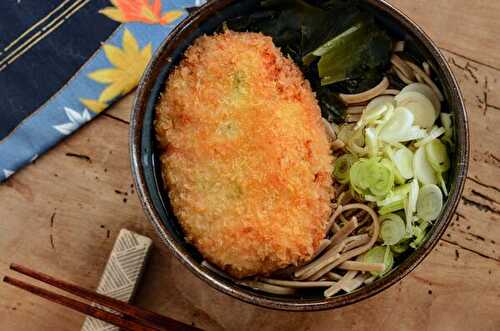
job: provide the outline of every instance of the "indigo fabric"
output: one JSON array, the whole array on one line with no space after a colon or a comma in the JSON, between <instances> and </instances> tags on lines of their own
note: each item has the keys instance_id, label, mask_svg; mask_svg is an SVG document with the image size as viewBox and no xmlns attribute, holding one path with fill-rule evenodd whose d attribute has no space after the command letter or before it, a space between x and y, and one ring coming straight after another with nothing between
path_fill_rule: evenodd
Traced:
<instances>
[{"instance_id":1,"label":"indigo fabric","mask_svg":"<svg viewBox=\"0 0 500 331\"><path fill-rule=\"evenodd\" d=\"M186 8L201 5L199 0L6 0L0 2L0 97L3 101L0 107L0 181L5 180L17 170L33 161L40 155L93 118L135 87L152 55L174 27L188 14Z\"/></svg>"}]
</instances>

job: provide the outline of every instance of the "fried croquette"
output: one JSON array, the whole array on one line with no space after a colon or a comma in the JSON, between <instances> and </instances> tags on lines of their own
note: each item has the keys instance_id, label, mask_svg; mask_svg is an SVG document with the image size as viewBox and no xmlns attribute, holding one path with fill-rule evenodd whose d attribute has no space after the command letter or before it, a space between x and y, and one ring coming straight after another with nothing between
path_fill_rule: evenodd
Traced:
<instances>
[{"instance_id":1,"label":"fried croquette","mask_svg":"<svg viewBox=\"0 0 500 331\"><path fill-rule=\"evenodd\" d=\"M180 63L170 74L156 110L155 130L161 151L162 174L174 212L184 231L186 237L208 261L238 278L260 274L265 275L288 266L302 264L311 258L325 235L325 229L332 207L332 158L328 138L321 120L320 109L309 84L292 60L283 56L270 37L255 33L227 31L216 35L199 37L186 52Z\"/></svg>"}]
</instances>

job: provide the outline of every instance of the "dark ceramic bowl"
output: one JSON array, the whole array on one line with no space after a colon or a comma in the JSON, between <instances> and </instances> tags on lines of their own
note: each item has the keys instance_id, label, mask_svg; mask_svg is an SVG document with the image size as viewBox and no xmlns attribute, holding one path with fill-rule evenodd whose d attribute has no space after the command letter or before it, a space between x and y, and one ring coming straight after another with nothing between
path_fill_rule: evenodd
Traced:
<instances>
[{"instance_id":1,"label":"dark ceramic bowl","mask_svg":"<svg viewBox=\"0 0 500 331\"><path fill-rule=\"evenodd\" d=\"M468 164L469 144L467 118L459 88L444 58L435 45L420 28L403 14L385 2L378 0L366 0L362 2L376 17L379 22L396 38L407 40L407 50L417 58L426 59L430 64L437 77L437 81L446 97L446 107L454 114L457 149L452 158L451 176L452 180L450 193L440 217L435 223L428 238L422 246L412 253L393 270L384 277L352 293L325 299L320 291L293 297L281 297L254 291L201 266L202 258L193 246L187 244L176 219L170 208L168 197L162 186L153 130L154 108L170 71L178 63L187 47L198 37L203 34L211 34L228 18L254 11L259 0L221 0L208 3L194 12L173 31L154 56L145 73L140 84L131 118L130 151L133 175L135 179L138 194L147 215L165 244L180 261L197 276L218 290L246 302L269 308L294 311L304 311L330 309L354 303L380 292L399 281L419 264L429 253L436 244L447 227L458 204L463 188Z\"/></svg>"}]
</instances>

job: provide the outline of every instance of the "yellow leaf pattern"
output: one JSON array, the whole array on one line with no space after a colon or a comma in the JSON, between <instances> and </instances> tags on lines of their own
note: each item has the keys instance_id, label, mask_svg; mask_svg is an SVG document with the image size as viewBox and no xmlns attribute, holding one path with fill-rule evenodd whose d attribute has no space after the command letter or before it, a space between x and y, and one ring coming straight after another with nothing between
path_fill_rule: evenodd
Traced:
<instances>
[{"instance_id":1,"label":"yellow leaf pattern","mask_svg":"<svg viewBox=\"0 0 500 331\"><path fill-rule=\"evenodd\" d=\"M103 47L106 56L109 61L116 67L124 67L128 64L126 56L123 51L119 48L113 45L108 44L104 44Z\"/></svg>"},{"instance_id":2,"label":"yellow leaf pattern","mask_svg":"<svg viewBox=\"0 0 500 331\"><path fill-rule=\"evenodd\" d=\"M100 95L99 100L101 102L106 102L107 100L111 100L121 95L127 93L122 91L126 90L125 89L125 85L124 87L121 83L115 82L114 82L103 90Z\"/></svg>"},{"instance_id":3,"label":"yellow leaf pattern","mask_svg":"<svg viewBox=\"0 0 500 331\"><path fill-rule=\"evenodd\" d=\"M122 22L122 23L125 22L125 18L120 10L112 7L108 7L98 11L101 13L115 21Z\"/></svg>"},{"instance_id":4,"label":"yellow leaf pattern","mask_svg":"<svg viewBox=\"0 0 500 331\"><path fill-rule=\"evenodd\" d=\"M139 46L133 35L127 30L125 30L123 37L123 42L124 52L127 53L136 53L140 51Z\"/></svg>"},{"instance_id":5,"label":"yellow leaf pattern","mask_svg":"<svg viewBox=\"0 0 500 331\"><path fill-rule=\"evenodd\" d=\"M136 87L152 55L152 46L150 43L141 50L133 34L126 28L122 38L122 48L117 47L109 44L104 44L103 47L106 57L113 66L110 68L100 69L93 72L88 75L89 78L99 83L107 85L97 100L82 99L82 102L92 110L97 112L102 111L101 106L106 105L111 101L116 98L127 93Z\"/></svg>"},{"instance_id":6,"label":"yellow leaf pattern","mask_svg":"<svg viewBox=\"0 0 500 331\"><path fill-rule=\"evenodd\" d=\"M163 15L160 21L164 23L161 24L168 24L178 19L184 14L182 11L174 10L172 11L170 11Z\"/></svg>"},{"instance_id":7,"label":"yellow leaf pattern","mask_svg":"<svg viewBox=\"0 0 500 331\"><path fill-rule=\"evenodd\" d=\"M119 79L121 79L122 74L114 69L100 69L102 70L97 70L89 74L88 77L95 81L100 83L105 84L111 83Z\"/></svg>"},{"instance_id":8,"label":"yellow leaf pattern","mask_svg":"<svg viewBox=\"0 0 500 331\"><path fill-rule=\"evenodd\" d=\"M96 113L100 113L101 112L108 107L108 104L96 100L81 98L80 101L86 108Z\"/></svg>"}]
</instances>

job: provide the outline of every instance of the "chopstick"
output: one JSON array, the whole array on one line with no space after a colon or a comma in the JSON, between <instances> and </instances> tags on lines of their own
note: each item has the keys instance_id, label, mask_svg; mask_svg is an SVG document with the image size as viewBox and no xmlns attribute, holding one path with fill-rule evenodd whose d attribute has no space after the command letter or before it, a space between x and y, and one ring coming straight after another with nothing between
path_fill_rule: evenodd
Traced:
<instances>
[{"instance_id":1,"label":"chopstick","mask_svg":"<svg viewBox=\"0 0 500 331\"><path fill-rule=\"evenodd\" d=\"M132 320L124 320L118 315L107 312L99 308L88 305L79 301L56 294L36 286L31 285L16 279L7 276L2 280L9 284L25 290L53 302L57 303L74 310L99 319L124 329L134 331L162 330L158 328L146 327Z\"/></svg>"},{"instance_id":2,"label":"chopstick","mask_svg":"<svg viewBox=\"0 0 500 331\"><path fill-rule=\"evenodd\" d=\"M147 310L141 309L126 303L66 282L17 264L11 264L10 269L17 272L55 287L77 296L113 310L123 315L109 312L97 307L51 292L47 290L24 282L8 276L4 277L3 281L14 286L25 290L48 300L62 305L74 310L104 321L110 323L123 329L132 331L153 330L169 330L192 331L200 329L169 318Z\"/></svg>"}]
</instances>

